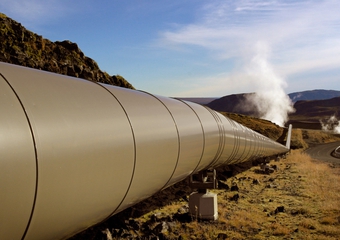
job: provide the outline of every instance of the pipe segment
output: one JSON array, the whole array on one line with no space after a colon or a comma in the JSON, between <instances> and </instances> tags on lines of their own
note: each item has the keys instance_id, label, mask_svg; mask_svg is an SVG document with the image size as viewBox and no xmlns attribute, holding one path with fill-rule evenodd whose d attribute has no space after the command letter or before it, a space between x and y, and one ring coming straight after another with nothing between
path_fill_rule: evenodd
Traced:
<instances>
[{"instance_id":1,"label":"pipe segment","mask_svg":"<svg viewBox=\"0 0 340 240\"><path fill-rule=\"evenodd\" d=\"M4 63L0 63L0 201L0 239L61 239L69 237L137 203L201 170L247 161L255 158L285 154L290 149L239 124L208 108L191 102L154 95L144 92L96 83L85 80Z\"/></svg>"}]
</instances>

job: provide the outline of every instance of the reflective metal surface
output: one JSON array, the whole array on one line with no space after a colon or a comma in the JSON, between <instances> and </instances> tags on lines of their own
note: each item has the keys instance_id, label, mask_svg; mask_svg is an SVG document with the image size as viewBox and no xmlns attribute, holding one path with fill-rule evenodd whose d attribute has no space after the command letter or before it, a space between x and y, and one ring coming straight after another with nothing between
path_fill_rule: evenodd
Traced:
<instances>
[{"instance_id":1,"label":"reflective metal surface","mask_svg":"<svg viewBox=\"0 0 340 240\"><path fill-rule=\"evenodd\" d=\"M20 101L4 78L0 75L0 87L1 91L0 96L0 130L0 221L0 239L19 239L23 236L33 208L36 188L36 159L34 141L26 115Z\"/></svg>"},{"instance_id":2,"label":"reflective metal surface","mask_svg":"<svg viewBox=\"0 0 340 240\"><path fill-rule=\"evenodd\" d=\"M152 95L148 93L106 85L102 85L88 81L7 64L0 62L0 193L0 239L59 239L68 237L108 217L201 170L227 164L239 163L250 159L286 153L289 149L237 123L210 109L194 103Z\"/></svg>"}]
</instances>

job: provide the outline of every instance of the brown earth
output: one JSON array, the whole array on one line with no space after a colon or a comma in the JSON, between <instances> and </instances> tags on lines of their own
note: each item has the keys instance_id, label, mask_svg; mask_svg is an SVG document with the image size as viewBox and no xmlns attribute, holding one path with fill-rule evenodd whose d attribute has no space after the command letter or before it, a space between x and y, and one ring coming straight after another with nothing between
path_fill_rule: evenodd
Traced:
<instances>
[{"instance_id":1,"label":"brown earth","mask_svg":"<svg viewBox=\"0 0 340 240\"><path fill-rule=\"evenodd\" d=\"M227 178L228 172L223 171L219 173L220 180L219 184L220 188L212 191L218 195L219 220L215 221L202 221L188 214L188 198L191 191L185 182L179 183L145 201L114 216L107 221L77 235L71 240L86 239L219 239L340 239L340 204L339 199L340 195L340 168L333 168L326 164L314 161L307 155L296 150L286 159L269 163L277 170L270 174L263 174L257 166L246 168L241 172Z\"/></svg>"}]
</instances>

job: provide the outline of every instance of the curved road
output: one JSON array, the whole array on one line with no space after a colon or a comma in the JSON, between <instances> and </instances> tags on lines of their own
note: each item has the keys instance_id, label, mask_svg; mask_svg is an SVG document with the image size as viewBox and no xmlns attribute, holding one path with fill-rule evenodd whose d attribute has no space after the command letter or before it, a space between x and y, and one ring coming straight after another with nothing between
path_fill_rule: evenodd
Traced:
<instances>
[{"instance_id":1,"label":"curved road","mask_svg":"<svg viewBox=\"0 0 340 240\"><path fill-rule=\"evenodd\" d=\"M308 155L309 154L312 158L327 162L335 164L340 164L340 159L338 158L333 157L331 154L336 147L340 146L340 142L331 142L333 143L320 144L310 148L305 151Z\"/></svg>"}]
</instances>

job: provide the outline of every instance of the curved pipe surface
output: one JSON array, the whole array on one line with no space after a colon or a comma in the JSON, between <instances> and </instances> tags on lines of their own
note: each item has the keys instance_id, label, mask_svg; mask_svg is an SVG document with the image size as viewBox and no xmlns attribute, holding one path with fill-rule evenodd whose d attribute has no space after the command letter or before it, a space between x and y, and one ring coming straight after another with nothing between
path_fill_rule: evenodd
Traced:
<instances>
[{"instance_id":1,"label":"curved pipe surface","mask_svg":"<svg viewBox=\"0 0 340 240\"><path fill-rule=\"evenodd\" d=\"M241 125L206 107L190 102L153 95L143 92L106 85L4 63L0 63L0 134L0 203L0 239L59 239L66 238L113 215L196 172L218 166L238 163L261 157L285 154L290 149Z\"/></svg>"}]
</instances>

